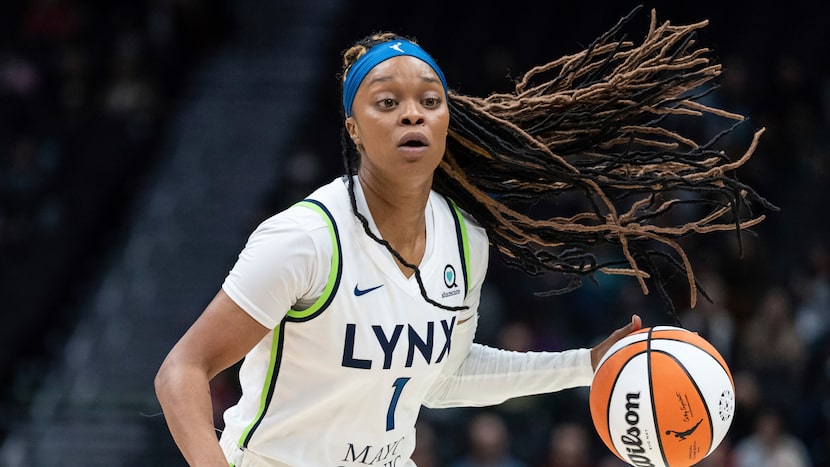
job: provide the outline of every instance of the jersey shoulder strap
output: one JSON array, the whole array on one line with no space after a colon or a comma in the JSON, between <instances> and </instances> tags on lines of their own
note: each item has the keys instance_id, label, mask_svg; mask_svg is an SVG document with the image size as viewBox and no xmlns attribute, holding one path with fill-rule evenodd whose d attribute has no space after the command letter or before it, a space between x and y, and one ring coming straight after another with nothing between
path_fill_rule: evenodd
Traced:
<instances>
[{"instance_id":1,"label":"jersey shoulder strap","mask_svg":"<svg viewBox=\"0 0 830 467\"><path fill-rule=\"evenodd\" d=\"M462 263L462 269L464 284L465 297L469 290L470 249L469 240L466 224L463 213L453 200L446 196L443 196L449 206L454 221L460 258Z\"/></svg>"},{"instance_id":2,"label":"jersey shoulder strap","mask_svg":"<svg viewBox=\"0 0 830 467\"><path fill-rule=\"evenodd\" d=\"M311 319L323 312L331 302L339 285L342 274L342 254L340 237L336 222L333 216L323 203L313 199L306 199L297 203L296 206L306 207L313 210L321 215L326 222L330 235L332 243L332 252L331 265L328 277L327 282L321 295L311 306L303 310L289 310L286 315L286 320L293 321L306 321Z\"/></svg>"}]
</instances>

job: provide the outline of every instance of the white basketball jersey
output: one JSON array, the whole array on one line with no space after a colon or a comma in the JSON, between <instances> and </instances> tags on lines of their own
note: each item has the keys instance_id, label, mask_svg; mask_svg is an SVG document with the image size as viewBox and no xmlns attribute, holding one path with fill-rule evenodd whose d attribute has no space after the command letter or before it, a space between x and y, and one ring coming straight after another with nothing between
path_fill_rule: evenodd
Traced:
<instances>
[{"instance_id":1,"label":"white basketball jersey","mask_svg":"<svg viewBox=\"0 0 830 467\"><path fill-rule=\"evenodd\" d=\"M226 411L222 444L231 460L247 451L294 467L377 466L411 466L410 456L415 445L414 426L424 397L447 359L453 331L461 313L467 316L475 310L449 311L425 302L415 277L406 278L386 249L369 237L353 213L344 179L336 179L285 212L307 218L310 211L328 225L332 249L328 279L321 296L309 308L288 311L276 327L247 357L239 374L243 395L237 405ZM486 235L446 198L433 192L427 206L427 249L419 267L428 298L447 306L463 306L467 294L471 236L475 248L487 248ZM245 298L230 295L245 309ZM481 270L473 281L484 277Z\"/></svg>"}]
</instances>

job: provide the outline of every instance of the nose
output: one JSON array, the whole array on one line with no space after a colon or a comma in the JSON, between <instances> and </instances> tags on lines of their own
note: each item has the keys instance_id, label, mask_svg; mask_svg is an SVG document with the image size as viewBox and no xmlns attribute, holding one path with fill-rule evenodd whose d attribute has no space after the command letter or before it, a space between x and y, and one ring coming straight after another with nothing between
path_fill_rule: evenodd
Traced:
<instances>
[{"instance_id":1,"label":"nose","mask_svg":"<svg viewBox=\"0 0 830 467\"><path fill-rule=\"evenodd\" d=\"M403 125L420 125L424 123L424 117L417 103L412 101L408 101L401 106L402 110L400 116L400 123Z\"/></svg>"}]
</instances>

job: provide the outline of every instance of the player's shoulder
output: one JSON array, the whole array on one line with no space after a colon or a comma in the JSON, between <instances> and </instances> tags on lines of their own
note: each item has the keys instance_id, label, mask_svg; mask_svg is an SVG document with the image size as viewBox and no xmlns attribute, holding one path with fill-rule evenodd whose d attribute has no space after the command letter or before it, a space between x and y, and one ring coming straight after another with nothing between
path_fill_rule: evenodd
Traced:
<instances>
[{"instance_id":1,"label":"player's shoulder","mask_svg":"<svg viewBox=\"0 0 830 467\"><path fill-rule=\"evenodd\" d=\"M460 214L463 225L466 231L468 241L472 250L485 249L489 247L489 240L486 230L476 218L462 208L454 204L455 211Z\"/></svg>"},{"instance_id":2,"label":"player's shoulder","mask_svg":"<svg viewBox=\"0 0 830 467\"><path fill-rule=\"evenodd\" d=\"M342 200L342 182L338 179L315 190L303 199L296 202L287 208L267 218L258 226L257 231L261 233L283 231L289 230L295 233L303 233L314 236L329 232L333 221L333 213L341 208Z\"/></svg>"},{"instance_id":3,"label":"player's shoulder","mask_svg":"<svg viewBox=\"0 0 830 467\"><path fill-rule=\"evenodd\" d=\"M324 216L304 204L304 202L299 202L271 216L260 223L256 230L257 233L262 233L291 230L292 231L309 233L321 229L327 229L327 223Z\"/></svg>"}]
</instances>

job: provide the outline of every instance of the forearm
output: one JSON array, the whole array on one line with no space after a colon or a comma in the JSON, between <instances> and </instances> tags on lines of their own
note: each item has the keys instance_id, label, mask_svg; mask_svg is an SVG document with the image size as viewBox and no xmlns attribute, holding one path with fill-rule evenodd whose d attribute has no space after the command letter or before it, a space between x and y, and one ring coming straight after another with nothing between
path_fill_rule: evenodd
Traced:
<instances>
[{"instance_id":1,"label":"forearm","mask_svg":"<svg viewBox=\"0 0 830 467\"><path fill-rule=\"evenodd\" d=\"M428 407L482 406L498 404L511 398L557 391L573 387L590 385L593 374L590 349L578 349L561 352L513 352L488 347L473 343L478 317L477 313L467 322L459 324L453 336L451 351L443 371L427 395L424 404Z\"/></svg>"},{"instance_id":2,"label":"forearm","mask_svg":"<svg viewBox=\"0 0 830 467\"><path fill-rule=\"evenodd\" d=\"M219 445L213 420L209 381L208 377L204 370L194 366L164 364L157 375L155 383L156 393L162 408L169 429L177 445L190 466L209 467L207 466L227 467L228 463Z\"/></svg>"},{"instance_id":3,"label":"forearm","mask_svg":"<svg viewBox=\"0 0 830 467\"><path fill-rule=\"evenodd\" d=\"M575 387L590 385L593 372L590 361L590 351L586 349L577 349L560 352L514 352L473 344L467 357L456 372L441 377L431 391L429 399L425 404L430 407L480 406L495 405L512 398L553 392Z\"/></svg>"}]
</instances>

